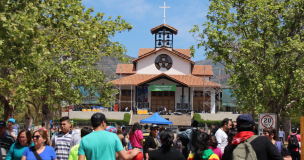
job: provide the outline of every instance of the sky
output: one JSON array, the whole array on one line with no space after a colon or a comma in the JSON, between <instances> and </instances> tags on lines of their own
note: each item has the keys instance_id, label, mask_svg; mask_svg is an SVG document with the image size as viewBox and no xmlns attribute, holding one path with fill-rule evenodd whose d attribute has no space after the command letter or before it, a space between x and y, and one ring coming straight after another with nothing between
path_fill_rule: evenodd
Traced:
<instances>
[{"instance_id":1,"label":"sky","mask_svg":"<svg viewBox=\"0 0 304 160\"><path fill-rule=\"evenodd\" d=\"M171 7L166 9L166 24L178 29L178 34L174 35L173 46L174 48L185 49L189 49L191 45L197 45L197 42L189 31L195 25L202 25L207 20L206 16L208 12L208 0L136 0L83 0L82 3L86 8L94 7L93 17L97 12L105 13L105 17L111 16L113 19L120 15L127 22L133 26L132 30L116 34L112 40L117 41L125 46L128 50L127 55L137 58L138 54L139 48L154 48L155 37L151 34L150 29L164 23L164 9L158 7L163 6L166 1L166 7ZM204 47L196 50L196 54L192 58L193 61L205 60Z\"/></svg>"}]
</instances>

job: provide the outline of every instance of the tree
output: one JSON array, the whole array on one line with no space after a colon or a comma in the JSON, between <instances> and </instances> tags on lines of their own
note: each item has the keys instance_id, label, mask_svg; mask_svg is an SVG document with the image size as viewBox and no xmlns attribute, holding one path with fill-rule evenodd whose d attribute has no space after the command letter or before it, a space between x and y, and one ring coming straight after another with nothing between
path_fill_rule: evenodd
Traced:
<instances>
[{"instance_id":1,"label":"tree","mask_svg":"<svg viewBox=\"0 0 304 160\"><path fill-rule=\"evenodd\" d=\"M30 100L37 100L42 103L38 103L42 109L43 121L48 127L51 117L51 111L54 105L58 104L62 101L66 101L70 104L80 104L83 98L77 86L82 86L93 95L96 91L100 93L99 102L104 105L107 106L113 97L111 95L116 92L111 88L111 85L105 81L105 75L97 67L97 61L100 61L102 56L108 57L111 56L125 62L129 60L123 57L126 51L125 47L117 42L112 42L111 39L116 33L126 30L130 30L132 26L124 21L120 16L113 20L109 17L107 20L103 20L105 14L97 13L95 17L90 16L94 9L90 8L85 11L85 7L81 5L81 1L76 1L66 0L62 1L52 0L35 0L31 4L26 1L21 2L29 5L33 5L36 11L34 17L35 27L35 33L33 37L30 55L33 55L29 66L21 67L9 75L12 79L19 79L18 87L14 88L15 94L10 98L14 100L10 105L27 103L34 104ZM27 25L27 21L19 27L22 29L22 25ZM6 16L10 16L7 10Z\"/></svg>"},{"instance_id":2,"label":"tree","mask_svg":"<svg viewBox=\"0 0 304 160\"><path fill-rule=\"evenodd\" d=\"M199 43L196 47L204 47L208 58L212 58L215 63L223 63L225 66L225 71L230 74L229 85L233 86L234 92L233 96L237 98L239 104L245 110L254 112L252 115L263 112L272 112L278 114L282 111L287 115L293 110L299 110L303 108L303 78L304 66L303 68L304 56L303 51L304 45L303 41L304 31L303 29L304 25L304 2L301 0L291 0L287 1L277 0L211 0L207 17L208 21L202 25L204 29L200 33L200 27L196 24L190 32L197 36ZM194 45L191 50L194 51Z\"/></svg>"},{"instance_id":3,"label":"tree","mask_svg":"<svg viewBox=\"0 0 304 160\"><path fill-rule=\"evenodd\" d=\"M15 94L15 90L18 86L18 81L20 77L12 75L18 71L18 70L28 66L36 66L31 64L33 64L35 55L32 51L34 45L33 40L37 33L37 19L39 11L44 9L41 7L39 7L32 5L38 1L36 0L20 0L14 1L4 0L0 0L0 67L0 95L1 103L3 104L5 113L3 118L7 121L9 117L13 117L15 107L11 103L11 97Z\"/></svg>"}]
</instances>

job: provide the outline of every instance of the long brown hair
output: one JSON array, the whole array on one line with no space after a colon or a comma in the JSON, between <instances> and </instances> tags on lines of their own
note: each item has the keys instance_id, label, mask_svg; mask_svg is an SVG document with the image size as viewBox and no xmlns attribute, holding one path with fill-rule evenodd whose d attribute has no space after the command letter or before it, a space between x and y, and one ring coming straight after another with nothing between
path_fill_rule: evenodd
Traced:
<instances>
[{"instance_id":1,"label":"long brown hair","mask_svg":"<svg viewBox=\"0 0 304 160\"><path fill-rule=\"evenodd\" d=\"M19 132L19 133L17 137L17 142L16 143L20 145L21 145L19 141L19 140L21 133L25 132L25 133L27 140L27 145L30 146L32 141L31 142L32 138L30 131L23 129Z\"/></svg>"},{"instance_id":2,"label":"long brown hair","mask_svg":"<svg viewBox=\"0 0 304 160\"><path fill-rule=\"evenodd\" d=\"M215 147L213 148L217 147L218 143L218 142L215 136L213 135L209 135L209 137L210 141L209 146Z\"/></svg>"},{"instance_id":3,"label":"long brown hair","mask_svg":"<svg viewBox=\"0 0 304 160\"><path fill-rule=\"evenodd\" d=\"M119 127L117 130L117 135L123 134L122 133L122 131Z\"/></svg>"},{"instance_id":4,"label":"long brown hair","mask_svg":"<svg viewBox=\"0 0 304 160\"><path fill-rule=\"evenodd\" d=\"M33 137L35 133L38 132L42 137L42 138L46 140L45 142L45 146L46 145L50 146L50 141L48 140L48 136L46 131L44 130L37 130L33 133Z\"/></svg>"}]
</instances>

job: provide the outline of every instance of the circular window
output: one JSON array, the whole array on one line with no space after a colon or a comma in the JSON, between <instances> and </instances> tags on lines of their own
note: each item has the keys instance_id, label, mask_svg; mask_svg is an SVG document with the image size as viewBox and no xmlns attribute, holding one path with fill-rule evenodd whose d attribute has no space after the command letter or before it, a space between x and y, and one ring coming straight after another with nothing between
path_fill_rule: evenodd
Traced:
<instances>
[{"instance_id":1,"label":"circular window","mask_svg":"<svg viewBox=\"0 0 304 160\"><path fill-rule=\"evenodd\" d=\"M157 57L155 60L155 65L158 70L163 71L168 71L172 66L172 61L171 57L165 54L162 54L158 56Z\"/></svg>"}]
</instances>

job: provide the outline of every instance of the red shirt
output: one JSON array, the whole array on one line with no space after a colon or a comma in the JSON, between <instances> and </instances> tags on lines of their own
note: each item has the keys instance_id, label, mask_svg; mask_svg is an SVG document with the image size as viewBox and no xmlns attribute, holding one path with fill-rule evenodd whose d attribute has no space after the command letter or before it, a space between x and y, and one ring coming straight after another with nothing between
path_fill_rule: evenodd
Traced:
<instances>
[{"instance_id":1,"label":"red shirt","mask_svg":"<svg viewBox=\"0 0 304 160\"><path fill-rule=\"evenodd\" d=\"M291 134L293 135L296 135L298 140L298 142L301 142L301 137L298 133L297 136L296 133ZM299 152L299 148L294 148L293 151L295 151ZM287 141L289 144L289 140L290 136L289 134Z\"/></svg>"}]
</instances>

